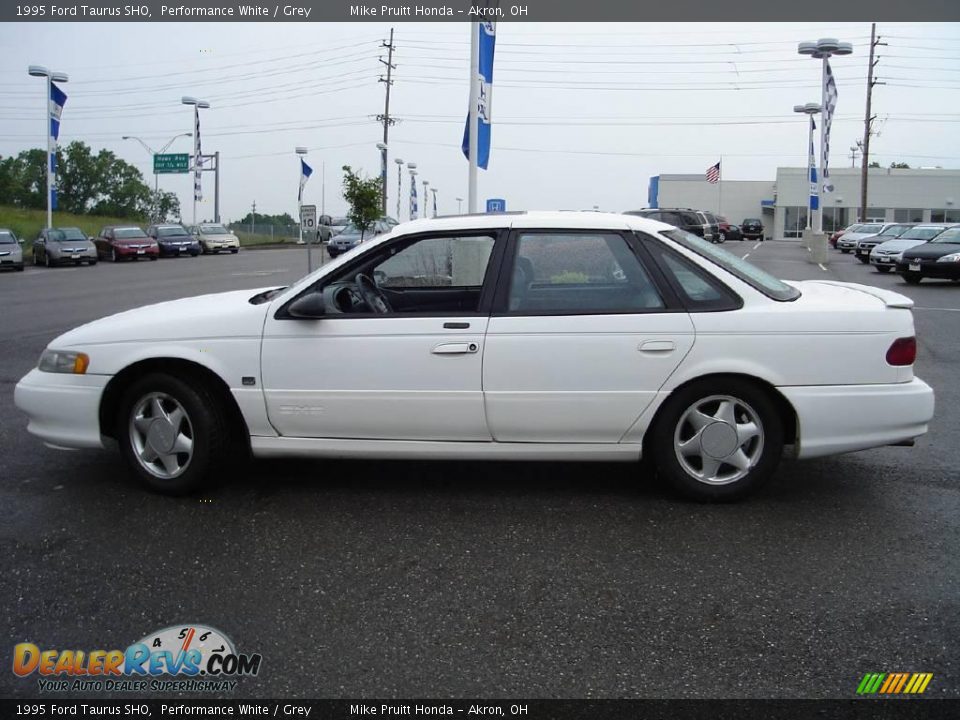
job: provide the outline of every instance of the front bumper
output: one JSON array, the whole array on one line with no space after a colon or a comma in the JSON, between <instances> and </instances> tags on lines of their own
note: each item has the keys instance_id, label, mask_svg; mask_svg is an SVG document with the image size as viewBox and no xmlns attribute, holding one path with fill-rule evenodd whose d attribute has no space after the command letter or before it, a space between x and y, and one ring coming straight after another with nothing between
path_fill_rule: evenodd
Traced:
<instances>
[{"instance_id":1,"label":"front bumper","mask_svg":"<svg viewBox=\"0 0 960 720\"><path fill-rule=\"evenodd\" d=\"M51 254L51 261L60 264L64 264L84 262L97 261L97 256L95 251L85 251L74 253L64 253L62 252L55 256Z\"/></svg>"},{"instance_id":2,"label":"front bumper","mask_svg":"<svg viewBox=\"0 0 960 720\"><path fill-rule=\"evenodd\" d=\"M160 244L160 254L163 256L176 256L189 254L192 255L198 255L200 251L200 248L198 244L190 244L186 245L174 244Z\"/></svg>"},{"instance_id":3,"label":"front bumper","mask_svg":"<svg viewBox=\"0 0 960 720\"><path fill-rule=\"evenodd\" d=\"M934 412L935 403L933 390L918 377L905 383L839 386L808 386L780 387L779 390L795 409L798 420L798 458L811 458L862 450L911 440L926 433Z\"/></svg>"},{"instance_id":4,"label":"front bumper","mask_svg":"<svg viewBox=\"0 0 960 720\"><path fill-rule=\"evenodd\" d=\"M900 257L895 255L891 256L879 256L872 252L869 259L871 265L895 267Z\"/></svg>"},{"instance_id":5,"label":"front bumper","mask_svg":"<svg viewBox=\"0 0 960 720\"><path fill-rule=\"evenodd\" d=\"M103 448L99 424L99 407L104 389L111 378L105 375L78 375L42 372L34 368L15 386L14 397L15 405L28 416L28 431L48 444L71 448Z\"/></svg>"},{"instance_id":6,"label":"front bumper","mask_svg":"<svg viewBox=\"0 0 960 720\"><path fill-rule=\"evenodd\" d=\"M934 261L920 262L920 271L910 269L910 260L901 260L896 267L898 273L916 275L927 278L954 279L960 279L960 262L938 262Z\"/></svg>"},{"instance_id":7,"label":"front bumper","mask_svg":"<svg viewBox=\"0 0 960 720\"><path fill-rule=\"evenodd\" d=\"M160 253L159 247L151 247L139 249L116 246L115 248L117 256L123 258L152 257L159 257Z\"/></svg>"}]
</instances>

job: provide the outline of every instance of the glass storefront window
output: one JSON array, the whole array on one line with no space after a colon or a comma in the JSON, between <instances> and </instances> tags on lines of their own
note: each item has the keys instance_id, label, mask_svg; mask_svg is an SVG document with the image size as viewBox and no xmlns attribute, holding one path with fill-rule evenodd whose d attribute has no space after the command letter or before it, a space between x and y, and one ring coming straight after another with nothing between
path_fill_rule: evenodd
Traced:
<instances>
[{"instance_id":1,"label":"glass storefront window","mask_svg":"<svg viewBox=\"0 0 960 720\"><path fill-rule=\"evenodd\" d=\"M898 223L915 223L922 222L923 213L923 209L911 209L897 208L894 212L894 221Z\"/></svg>"},{"instance_id":2,"label":"glass storefront window","mask_svg":"<svg viewBox=\"0 0 960 720\"><path fill-rule=\"evenodd\" d=\"M806 225L807 217L807 207L803 206L799 207L784 207L784 238L800 238Z\"/></svg>"},{"instance_id":3,"label":"glass storefront window","mask_svg":"<svg viewBox=\"0 0 960 720\"><path fill-rule=\"evenodd\" d=\"M840 207L824 208L823 228L826 233L831 233L837 230L845 228L848 224L847 220L848 214L848 209Z\"/></svg>"}]
</instances>

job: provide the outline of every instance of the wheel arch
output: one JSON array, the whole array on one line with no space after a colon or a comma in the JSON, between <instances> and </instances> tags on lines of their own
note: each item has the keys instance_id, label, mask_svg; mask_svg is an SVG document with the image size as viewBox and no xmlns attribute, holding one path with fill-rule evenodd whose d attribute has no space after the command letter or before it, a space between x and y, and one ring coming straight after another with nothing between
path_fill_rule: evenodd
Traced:
<instances>
[{"instance_id":1,"label":"wheel arch","mask_svg":"<svg viewBox=\"0 0 960 720\"><path fill-rule=\"evenodd\" d=\"M783 444L788 445L796 445L798 441L798 436L799 423L796 411L787 398L772 384L768 381L750 374L733 372L723 373L718 372L694 377L671 389L670 393L660 402L643 435L643 456L649 456L647 444L652 436L651 431L662 416L668 401L679 392L693 384L712 381L722 385L726 381L735 380L749 382L763 391L775 405L783 425Z\"/></svg>"},{"instance_id":2,"label":"wheel arch","mask_svg":"<svg viewBox=\"0 0 960 720\"><path fill-rule=\"evenodd\" d=\"M98 413L101 435L116 439L116 420L125 391L137 380L150 373L164 373L180 379L190 379L201 384L221 402L228 418L232 438L241 440L244 447L249 450L250 436L246 421L227 383L215 371L195 361L173 357L154 357L140 360L132 363L114 375L104 390Z\"/></svg>"}]
</instances>

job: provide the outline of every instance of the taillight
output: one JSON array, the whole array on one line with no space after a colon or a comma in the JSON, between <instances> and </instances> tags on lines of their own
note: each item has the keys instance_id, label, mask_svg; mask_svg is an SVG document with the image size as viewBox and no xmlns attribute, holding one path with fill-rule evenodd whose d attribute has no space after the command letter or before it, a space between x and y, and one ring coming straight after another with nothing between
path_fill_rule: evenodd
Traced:
<instances>
[{"instance_id":1,"label":"taillight","mask_svg":"<svg viewBox=\"0 0 960 720\"><path fill-rule=\"evenodd\" d=\"M886 359L887 363L893 366L907 366L911 365L915 362L917 349L915 337L908 337L904 338L899 338L894 341L886 353Z\"/></svg>"}]
</instances>

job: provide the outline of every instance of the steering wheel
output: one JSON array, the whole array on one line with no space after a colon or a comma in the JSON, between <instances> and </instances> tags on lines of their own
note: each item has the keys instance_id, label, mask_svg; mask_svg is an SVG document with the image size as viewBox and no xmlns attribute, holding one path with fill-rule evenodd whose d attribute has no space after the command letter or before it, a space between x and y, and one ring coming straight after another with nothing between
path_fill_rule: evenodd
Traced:
<instances>
[{"instance_id":1,"label":"steering wheel","mask_svg":"<svg viewBox=\"0 0 960 720\"><path fill-rule=\"evenodd\" d=\"M355 283L358 291L366 304L370 310L378 314L386 314L394 311L384 293L369 276L363 273L358 273L355 278Z\"/></svg>"}]
</instances>

